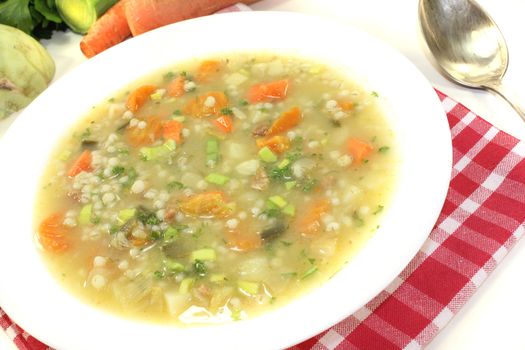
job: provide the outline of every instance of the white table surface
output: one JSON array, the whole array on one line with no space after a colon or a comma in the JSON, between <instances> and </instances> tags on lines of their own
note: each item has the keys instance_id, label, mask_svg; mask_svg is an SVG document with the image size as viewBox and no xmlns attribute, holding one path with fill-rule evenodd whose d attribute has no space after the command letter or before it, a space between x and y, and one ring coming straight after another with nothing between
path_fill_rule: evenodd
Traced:
<instances>
[{"instance_id":1,"label":"white table surface","mask_svg":"<svg viewBox=\"0 0 525 350\"><path fill-rule=\"evenodd\" d=\"M434 86L462 103L494 125L520 139L525 140L525 124L513 110L500 98L483 91L467 89L453 84L442 77L432 65L428 51L422 40L417 21L417 0L403 0L399 1L383 0L354 1L348 0L264 0L252 6L257 10L295 11L336 18L375 35L396 48L416 65ZM525 243L522 239L508 255L455 318L447 326L426 348L430 350L459 349L465 350L494 349L525 349L522 316L525 310ZM522 19L525 12L525 0L477 0L493 16L506 38L510 53L510 64L504 81L520 98L525 106L525 89L520 87L525 75L525 44L523 40L525 25ZM85 60L78 49L79 36L72 33L58 33L49 41L44 42L57 64L56 79ZM14 349L13 343L0 331L0 349ZM4 133L12 122L16 119L16 115L0 122L0 136ZM343 45L352 45L351 41L345 42L344 33L326 40L338 40ZM355 50L367 50L356 46Z\"/></svg>"}]
</instances>

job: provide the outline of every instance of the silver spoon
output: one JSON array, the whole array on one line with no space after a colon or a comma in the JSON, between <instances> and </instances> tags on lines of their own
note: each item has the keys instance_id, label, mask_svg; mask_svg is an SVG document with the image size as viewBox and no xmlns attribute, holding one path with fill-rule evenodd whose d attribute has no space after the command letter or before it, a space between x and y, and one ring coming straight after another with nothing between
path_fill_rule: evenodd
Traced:
<instances>
[{"instance_id":1,"label":"silver spoon","mask_svg":"<svg viewBox=\"0 0 525 350\"><path fill-rule=\"evenodd\" d=\"M438 64L448 77L454 81L467 87L491 90L502 96L514 109L525 122L525 111L502 85L502 79L508 67L508 51L506 43L497 25L487 13L473 0L419 0L419 18L423 35L431 52L434 56Z\"/></svg>"}]
</instances>

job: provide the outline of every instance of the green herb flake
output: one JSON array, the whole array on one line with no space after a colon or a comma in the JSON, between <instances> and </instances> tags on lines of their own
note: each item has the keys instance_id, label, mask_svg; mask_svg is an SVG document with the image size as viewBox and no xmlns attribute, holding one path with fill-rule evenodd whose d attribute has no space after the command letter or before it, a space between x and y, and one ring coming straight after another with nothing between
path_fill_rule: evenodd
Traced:
<instances>
[{"instance_id":1,"label":"green herb flake","mask_svg":"<svg viewBox=\"0 0 525 350\"><path fill-rule=\"evenodd\" d=\"M385 208L384 207L383 205L378 205L376 210L373 213L373 215L377 215L378 213L383 212L381 211Z\"/></svg>"},{"instance_id":2,"label":"green herb flake","mask_svg":"<svg viewBox=\"0 0 525 350\"><path fill-rule=\"evenodd\" d=\"M170 80L175 77L175 73L171 71L168 72L163 75L163 79L166 80Z\"/></svg>"},{"instance_id":3,"label":"green herb flake","mask_svg":"<svg viewBox=\"0 0 525 350\"><path fill-rule=\"evenodd\" d=\"M377 91L372 91L371 94L373 97L379 97L379 95Z\"/></svg>"},{"instance_id":4,"label":"green herb flake","mask_svg":"<svg viewBox=\"0 0 525 350\"><path fill-rule=\"evenodd\" d=\"M292 278L297 276L298 275L297 272L289 272L285 273L281 273L281 276L284 278Z\"/></svg>"},{"instance_id":5,"label":"green herb flake","mask_svg":"<svg viewBox=\"0 0 525 350\"><path fill-rule=\"evenodd\" d=\"M247 100L243 99L244 100L240 100L239 103L240 106L247 106L249 103Z\"/></svg>"},{"instance_id":6,"label":"green herb flake","mask_svg":"<svg viewBox=\"0 0 525 350\"><path fill-rule=\"evenodd\" d=\"M177 189L181 189L185 187L184 186L181 182L176 181L172 181L167 184L168 191L172 191Z\"/></svg>"},{"instance_id":7,"label":"green herb flake","mask_svg":"<svg viewBox=\"0 0 525 350\"><path fill-rule=\"evenodd\" d=\"M387 146L383 146L381 147L377 150L381 153L385 153L391 148Z\"/></svg>"},{"instance_id":8,"label":"green herb flake","mask_svg":"<svg viewBox=\"0 0 525 350\"><path fill-rule=\"evenodd\" d=\"M303 280L309 277L314 274L314 273L318 271L318 268L315 266L310 267L307 271L302 274L300 279Z\"/></svg>"},{"instance_id":9,"label":"green herb flake","mask_svg":"<svg viewBox=\"0 0 525 350\"><path fill-rule=\"evenodd\" d=\"M193 263L192 267L195 274L201 277L205 276L207 272L207 268L205 262L200 260L195 260Z\"/></svg>"},{"instance_id":10,"label":"green herb flake","mask_svg":"<svg viewBox=\"0 0 525 350\"><path fill-rule=\"evenodd\" d=\"M114 167L113 167L111 172L113 176L118 176L122 175L125 171L125 168L121 166L116 166Z\"/></svg>"},{"instance_id":11,"label":"green herb flake","mask_svg":"<svg viewBox=\"0 0 525 350\"><path fill-rule=\"evenodd\" d=\"M232 116L234 114L231 108L225 107L220 110L220 114L223 115L228 115Z\"/></svg>"},{"instance_id":12,"label":"green herb flake","mask_svg":"<svg viewBox=\"0 0 525 350\"><path fill-rule=\"evenodd\" d=\"M284 241L280 241L281 243L282 244L287 247L292 245L294 243L292 242Z\"/></svg>"},{"instance_id":13,"label":"green herb flake","mask_svg":"<svg viewBox=\"0 0 525 350\"><path fill-rule=\"evenodd\" d=\"M163 279L165 276L165 272L163 271L158 270L153 273L153 274L156 279Z\"/></svg>"},{"instance_id":14,"label":"green herb flake","mask_svg":"<svg viewBox=\"0 0 525 350\"><path fill-rule=\"evenodd\" d=\"M316 179L308 178L303 182L302 187L303 192L309 192L313 190L317 185L318 181Z\"/></svg>"}]
</instances>

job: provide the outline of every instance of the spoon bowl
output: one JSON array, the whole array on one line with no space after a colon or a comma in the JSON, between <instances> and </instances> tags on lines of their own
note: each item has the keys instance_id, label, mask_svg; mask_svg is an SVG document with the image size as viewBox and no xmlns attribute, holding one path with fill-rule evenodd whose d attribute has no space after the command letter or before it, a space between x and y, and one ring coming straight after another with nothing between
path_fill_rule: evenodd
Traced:
<instances>
[{"instance_id":1,"label":"spoon bowl","mask_svg":"<svg viewBox=\"0 0 525 350\"><path fill-rule=\"evenodd\" d=\"M493 19L473 0L419 0L419 18L423 35L427 44L437 63L448 78L455 82L468 87L492 90L506 99L525 121L525 112L515 101L509 97L509 92L505 90L501 83L508 66L509 58L507 46L503 36Z\"/></svg>"}]
</instances>

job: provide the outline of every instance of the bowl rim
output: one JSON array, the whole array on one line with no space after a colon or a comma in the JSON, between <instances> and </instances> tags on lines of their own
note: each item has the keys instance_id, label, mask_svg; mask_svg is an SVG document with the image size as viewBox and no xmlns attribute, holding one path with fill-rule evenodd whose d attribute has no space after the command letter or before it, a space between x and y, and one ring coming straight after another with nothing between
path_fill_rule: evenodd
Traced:
<instances>
[{"instance_id":1,"label":"bowl rim","mask_svg":"<svg viewBox=\"0 0 525 350\"><path fill-rule=\"evenodd\" d=\"M62 289L46 271L30 239L27 224L22 225L23 238L11 238L14 247L0 246L0 279L8 282L0 291L0 304L12 319L37 338L57 348L68 349L112 348L123 345L123 336L129 349L166 345L170 339L177 339L178 344L195 347L270 349L287 347L314 336L350 315L384 289L403 269L416 254L428 236L438 217L448 189L452 159L450 131L445 113L433 88L415 66L402 55L380 40L345 23L309 15L284 12L257 11L219 14L185 21L160 28L127 41L85 62L54 83L23 111L6 133L0 145L0 157L10 164L18 164L16 156L28 157L27 142L20 137L30 128L45 130L46 134L37 139L42 143L40 155L51 149L50 135L63 133L86 110L89 103L97 103L116 88L100 87L99 91L89 94L86 101L72 101L62 106L52 105L80 82L96 86L97 73L100 69L108 76L118 76L126 68L138 68L129 79L117 84L121 87L141 77L148 71L156 71L163 66L152 67L148 60L152 53L137 56L132 54L150 49L166 53L161 43L175 38L174 48L180 49L186 57L200 57L220 52L216 44L210 43L212 48L192 47L190 53L181 45L191 43L188 38L203 39L210 37L209 28L214 28L213 35L228 34L244 38L254 36L259 42L244 42L237 51L267 49L286 54L297 50L306 57L331 59L329 55L336 55L334 63L361 65L367 85L381 80L373 69L386 73L382 86L377 88L385 105L394 116L403 156L398 192L383 220L384 224L352 261L329 282L286 306L250 320L208 327L176 328L123 319L86 305ZM17 194L8 183L28 181L33 185L22 191L22 198L28 198L36 188L36 176L44 161L36 161L36 165L31 165L29 174L0 173L0 193ZM323 37L341 33L352 39L353 44L365 46L366 54L335 46ZM9 203L9 195L0 199L0 211L9 212L17 209L26 214L33 211L31 203ZM411 216L401 206L407 202L401 195L417 201L418 217L409 222ZM291 24L308 38L297 37L287 32L270 40L263 35L279 34L279 29ZM57 109L57 121L63 121L64 125L54 125L53 131L40 114ZM403 234L400 244L388 234L402 229ZM395 254L384 250L385 241L399 249ZM20 276L30 276L44 287L37 287ZM366 281L365 285L347 286L348 277L352 281ZM100 336L90 336L82 329L96 330ZM403 93L394 90L399 81L403 82ZM231 52L237 47L228 41L224 45ZM427 149L407 149L424 143ZM12 267L14 263L21 263L18 273ZM272 23L271 28L260 29L264 23ZM260 334L260 328L274 336ZM76 117L68 120L67 111ZM395 223L399 217L408 222ZM0 237L9 238L4 230ZM317 52L330 48L333 52ZM344 300L346 305L333 303ZM110 87L117 86L115 82L109 82ZM374 259L381 255L382 263ZM34 298L35 289L41 294ZM17 156L8 149L16 149ZM349 295L357 299L346 300ZM146 340L141 333L149 335ZM317 46L308 48L313 42Z\"/></svg>"}]
</instances>

